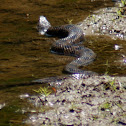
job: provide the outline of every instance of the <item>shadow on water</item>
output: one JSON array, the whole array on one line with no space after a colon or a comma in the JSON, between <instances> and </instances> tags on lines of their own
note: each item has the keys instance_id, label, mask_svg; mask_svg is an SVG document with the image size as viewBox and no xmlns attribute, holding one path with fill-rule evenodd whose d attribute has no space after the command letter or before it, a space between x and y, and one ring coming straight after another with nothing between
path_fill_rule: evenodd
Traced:
<instances>
[{"instance_id":1,"label":"shadow on water","mask_svg":"<svg viewBox=\"0 0 126 126\"><path fill-rule=\"evenodd\" d=\"M45 1L39 0L22 0L18 1L12 0L1 0L0 5L1 3L0 13L1 11L0 26L0 83L1 87L0 94L0 104L5 103L7 104L0 112L0 125L16 125L21 124L22 120L27 116L21 112L21 108L27 105L26 101L19 100L19 95L25 93L30 93L28 94L35 93L31 90L39 86L25 86L26 83L37 78L43 78L49 76L54 76L63 75L62 71L65 65L73 59L72 57L63 56L51 54L49 51L51 44L55 39L39 35L36 29L37 22L40 15L45 15L52 25L61 25L69 23L71 20L73 24L77 23L81 21L91 13L96 10L102 7L111 6L114 4L108 0L104 1L98 0L92 2L89 0L43 0ZM114 67L112 64L114 59L121 56L118 56L119 52L114 52L113 47L115 43L125 43L122 41L114 41L109 38L107 39L101 36L102 37L86 37L86 41L85 45L94 50L97 54L97 60L92 64L85 68L102 74L106 72L106 71L112 74L124 75L125 70L122 63L122 66L116 62ZM111 56L110 58L110 54L114 54ZM17 85L22 84L23 85Z\"/></svg>"}]
</instances>

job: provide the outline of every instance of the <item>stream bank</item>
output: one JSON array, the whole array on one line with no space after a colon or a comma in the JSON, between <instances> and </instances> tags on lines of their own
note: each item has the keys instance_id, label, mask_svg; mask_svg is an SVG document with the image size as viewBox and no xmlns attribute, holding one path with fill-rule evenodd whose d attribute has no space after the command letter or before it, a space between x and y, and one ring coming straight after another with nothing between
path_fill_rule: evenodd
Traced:
<instances>
[{"instance_id":1,"label":"stream bank","mask_svg":"<svg viewBox=\"0 0 126 126\"><path fill-rule=\"evenodd\" d=\"M59 87L55 93L56 94L51 94L47 96L43 94L30 96L30 97L26 99L33 105L34 105L34 111L32 108L29 118L23 122L33 126L48 125L53 125L57 126L62 125L68 126L66 125L89 126L119 126L126 125L126 77L121 77L99 76L95 76L87 79L82 79L70 78L63 81L61 86ZM55 83L51 83L51 85L56 86ZM40 109L35 109L35 108L39 108Z\"/></svg>"}]
</instances>

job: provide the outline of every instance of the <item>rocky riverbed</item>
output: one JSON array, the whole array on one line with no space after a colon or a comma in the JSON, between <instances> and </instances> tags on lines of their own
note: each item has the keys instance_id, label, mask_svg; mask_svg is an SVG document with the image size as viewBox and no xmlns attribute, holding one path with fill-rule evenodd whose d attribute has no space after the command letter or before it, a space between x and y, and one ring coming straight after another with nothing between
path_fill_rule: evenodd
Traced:
<instances>
[{"instance_id":1,"label":"rocky riverbed","mask_svg":"<svg viewBox=\"0 0 126 126\"><path fill-rule=\"evenodd\" d=\"M113 39L117 39L117 38L119 39L126 40L126 7L124 7L118 3L116 6L118 7L113 7L103 8L99 10L93 12L93 14L88 16L87 18L82 21L83 22L78 23L78 26L82 28L84 32L85 35L105 35L109 36ZM120 6L122 7L119 7Z\"/></svg>"},{"instance_id":2,"label":"rocky riverbed","mask_svg":"<svg viewBox=\"0 0 126 126\"><path fill-rule=\"evenodd\" d=\"M126 77L120 77L100 76L95 76L87 79L83 79L69 78L64 80L61 85L54 94L49 94L51 95L45 96L44 94L37 96L32 96L28 98L29 102L33 104L35 104L34 105L36 109L35 110L31 110L31 113L29 117L25 122L26 123L34 126L47 125L54 125L58 126L60 125L64 125L93 126L105 126L126 125ZM38 106L39 107L39 111L37 111Z\"/></svg>"}]
</instances>

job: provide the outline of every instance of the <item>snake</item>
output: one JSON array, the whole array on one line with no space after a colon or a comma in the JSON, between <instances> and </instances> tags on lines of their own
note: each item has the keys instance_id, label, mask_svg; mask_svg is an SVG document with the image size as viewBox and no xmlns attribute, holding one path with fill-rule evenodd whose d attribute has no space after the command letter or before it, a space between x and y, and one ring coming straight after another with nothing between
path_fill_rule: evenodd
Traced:
<instances>
[{"instance_id":1,"label":"snake","mask_svg":"<svg viewBox=\"0 0 126 126\"><path fill-rule=\"evenodd\" d=\"M59 39L54 42L51 47L51 52L54 53L62 55L64 55L76 57L77 58L65 66L64 70L68 72L69 73L73 74L77 74L84 78L90 77L91 76L96 75L96 73L92 71L82 70L78 68L82 66L86 66L88 65L92 62L93 62L96 57L96 55L93 50L90 49L82 45L79 44L85 40L84 34L81 28L76 25L72 24L68 24L59 26L51 26L50 24L44 16L41 16L39 20L39 24L38 27L39 31L41 34L45 34L51 36L55 36L59 38ZM39 79L37 80L33 81L35 82L44 82L44 79ZM49 79L45 79L46 80L48 81ZM50 77L50 81L51 79Z\"/></svg>"}]
</instances>

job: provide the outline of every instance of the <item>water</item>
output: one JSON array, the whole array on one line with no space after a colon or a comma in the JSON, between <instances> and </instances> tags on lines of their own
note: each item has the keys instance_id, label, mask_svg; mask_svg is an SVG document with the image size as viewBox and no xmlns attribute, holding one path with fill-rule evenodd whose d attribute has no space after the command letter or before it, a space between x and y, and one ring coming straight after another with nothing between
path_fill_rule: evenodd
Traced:
<instances>
[{"instance_id":1,"label":"water","mask_svg":"<svg viewBox=\"0 0 126 126\"><path fill-rule=\"evenodd\" d=\"M70 22L74 24L81 21L92 12L102 7L108 6L112 6L114 4L108 0L104 1L98 0L93 1L87 0L44 0L46 1L38 0L25 0L21 1L9 0L1 0L0 4L1 8L0 10L1 14L0 23L0 104L6 103L6 105L0 112L0 125L21 125L23 119L27 118L27 113L23 113L21 108L27 108L27 102L24 100L20 100L19 97L20 94L29 93L29 94L36 93L31 89L36 89L40 86L18 86L18 84L22 84L28 82L37 78L42 78L50 76L54 76L63 75L62 71L65 65L70 62L73 58L71 57L55 55L49 52L51 44L55 39L39 35L36 29L37 22L40 15L44 15L50 21L53 26L66 24ZM97 58L95 62L87 67L85 68L102 74L106 72L112 75L114 74L119 75L125 75L125 65L121 64L118 59L122 52L118 51L114 51L113 46L118 43L122 45L126 42L120 40L114 41L109 38L106 39L106 37L101 36L99 37L86 37L85 45L94 50L97 54ZM117 60L117 62L112 63Z\"/></svg>"}]
</instances>

